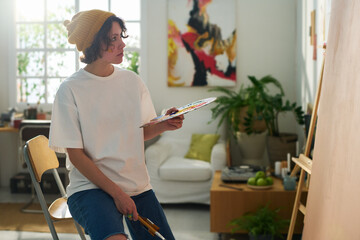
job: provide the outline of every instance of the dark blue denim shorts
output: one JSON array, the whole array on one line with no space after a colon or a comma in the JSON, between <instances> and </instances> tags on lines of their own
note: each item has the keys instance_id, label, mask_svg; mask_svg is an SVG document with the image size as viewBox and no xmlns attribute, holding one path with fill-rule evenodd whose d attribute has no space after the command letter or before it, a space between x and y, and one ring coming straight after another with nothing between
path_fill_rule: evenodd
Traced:
<instances>
[{"instance_id":1,"label":"dark blue denim shorts","mask_svg":"<svg viewBox=\"0 0 360 240\"><path fill-rule=\"evenodd\" d=\"M118 211L112 198L112 197L102 190L100 189L92 189L75 193L68 198L69 209L73 217L84 229L86 233L90 236L92 240L103 240L113 235L120 234L125 234L123 222L123 215ZM164 236L166 240L173 240L175 239L172 233L162 208L157 199L153 191L150 190L136 196L131 197L134 201L136 205L138 213L142 216L148 218L160 228L159 232ZM124 217L133 240L158 240L158 237L150 235L150 233L141 225L139 221L131 221Z\"/></svg>"}]
</instances>

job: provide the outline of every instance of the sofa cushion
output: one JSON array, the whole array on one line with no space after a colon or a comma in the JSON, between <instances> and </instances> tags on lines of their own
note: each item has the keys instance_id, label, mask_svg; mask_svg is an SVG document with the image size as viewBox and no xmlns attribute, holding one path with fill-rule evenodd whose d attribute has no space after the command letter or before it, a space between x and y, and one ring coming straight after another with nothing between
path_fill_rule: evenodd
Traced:
<instances>
[{"instance_id":1,"label":"sofa cushion","mask_svg":"<svg viewBox=\"0 0 360 240\"><path fill-rule=\"evenodd\" d=\"M162 180L183 181L206 181L210 180L212 176L212 172L211 165L207 162L202 161L200 160L188 159L180 157L172 156L162 164L159 169L159 175Z\"/></svg>"},{"instance_id":2,"label":"sofa cushion","mask_svg":"<svg viewBox=\"0 0 360 240\"><path fill-rule=\"evenodd\" d=\"M210 162L211 154L212 147L216 144L220 136L221 135L215 134L193 134L191 140L190 147L185 157L186 158L196 159L205 161Z\"/></svg>"}]
</instances>

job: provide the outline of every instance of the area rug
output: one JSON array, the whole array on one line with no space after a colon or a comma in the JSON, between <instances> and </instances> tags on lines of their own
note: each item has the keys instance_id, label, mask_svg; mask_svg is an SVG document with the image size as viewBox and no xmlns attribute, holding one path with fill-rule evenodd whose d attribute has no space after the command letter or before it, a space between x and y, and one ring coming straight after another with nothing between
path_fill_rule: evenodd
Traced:
<instances>
[{"instance_id":1,"label":"area rug","mask_svg":"<svg viewBox=\"0 0 360 240\"><path fill-rule=\"evenodd\" d=\"M44 216L43 214L35 213L24 213L19 210L26 204L22 203L0 203L0 230L24 231L37 232L50 232ZM55 228L58 233L77 233L73 220L69 219L70 220L64 220L54 223ZM41 209L40 204L32 204L28 209Z\"/></svg>"}]
</instances>

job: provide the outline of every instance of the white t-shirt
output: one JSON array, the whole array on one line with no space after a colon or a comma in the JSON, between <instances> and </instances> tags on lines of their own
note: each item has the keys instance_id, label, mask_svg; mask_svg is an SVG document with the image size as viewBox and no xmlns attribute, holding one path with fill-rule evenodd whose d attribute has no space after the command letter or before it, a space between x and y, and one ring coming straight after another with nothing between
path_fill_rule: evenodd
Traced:
<instances>
[{"instance_id":1,"label":"white t-shirt","mask_svg":"<svg viewBox=\"0 0 360 240\"><path fill-rule=\"evenodd\" d=\"M83 148L85 152L103 173L120 187L125 192L131 196L137 195L151 188L149 177L145 163L144 152L144 141L143 128L138 127L157 116L148 90L138 75L130 71L121 69L115 67L113 73L107 77L99 77L81 69L65 80L60 86L54 101L52 115L49 140L50 147L58 152L66 153L66 148ZM79 172L67 158L67 167L70 171L69 175L70 183L67 187L68 197L77 191L98 188Z\"/></svg>"}]
</instances>

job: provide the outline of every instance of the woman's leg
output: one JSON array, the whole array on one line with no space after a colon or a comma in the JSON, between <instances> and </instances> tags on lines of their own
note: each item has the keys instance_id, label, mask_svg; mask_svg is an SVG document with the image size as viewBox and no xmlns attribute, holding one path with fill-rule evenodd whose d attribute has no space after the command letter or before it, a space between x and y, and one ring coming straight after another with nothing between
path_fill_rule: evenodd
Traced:
<instances>
[{"instance_id":1,"label":"woman's leg","mask_svg":"<svg viewBox=\"0 0 360 240\"><path fill-rule=\"evenodd\" d=\"M68 206L73 218L85 229L85 233L89 234L92 240L98 240L111 239L110 236L117 240L127 239L127 236L124 230L123 221L123 216L117 209L112 197L100 189L92 189L75 193L68 198Z\"/></svg>"},{"instance_id":2,"label":"woman's leg","mask_svg":"<svg viewBox=\"0 0 360 240\"><path fill-rule=\"evenodd\" d=\"M132 197L136 205L139 215L147 218L160 228L159 233L167 240L175 240L162 208L155 195L153 191L149 189L149 191L143 193L139 195ZM151 236L149 232L141 225L139 221L130 221L129 219L125 219L129 228L130 233L133 239L134 240L142 240L146 239L147 240L154 239L158 240L159 238L155 236Z\"/></svg>"}]
</instances>

